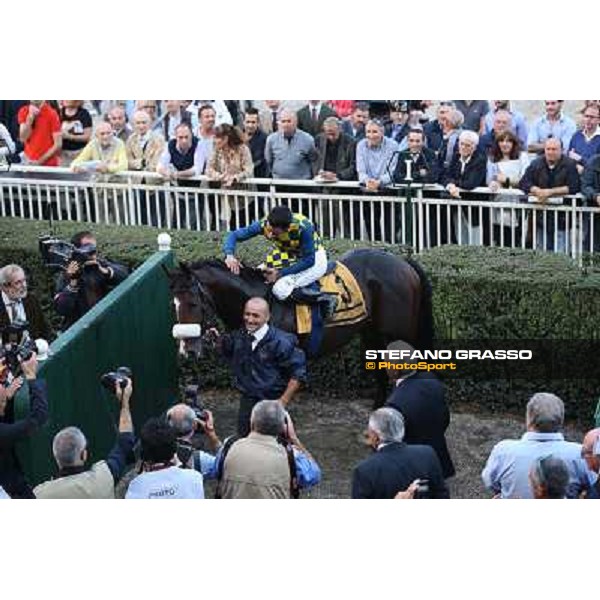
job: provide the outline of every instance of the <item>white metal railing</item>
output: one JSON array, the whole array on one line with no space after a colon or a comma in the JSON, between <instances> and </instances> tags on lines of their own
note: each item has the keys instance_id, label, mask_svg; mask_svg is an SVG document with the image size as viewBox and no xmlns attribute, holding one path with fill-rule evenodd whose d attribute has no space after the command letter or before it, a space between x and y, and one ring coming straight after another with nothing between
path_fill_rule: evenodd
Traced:
<instances>
[{"instance_id":1,"label":"white metal railing","mask_svg":"<svg viewBox=\"0 0 600 600\"><path fill-rule=\"evenodd\" d=\"M446 243L524 248L530 247L567 253L575 258L594 249L594 241L600 233L594 230L594 216L600 217L600 208L582 206L581 196L569 196L560 204L532 204L520 190L501 190L494 192L487 188L461 192L461 199L449 199L440 185L400 185L374 194L366 193L357 182L339 182L327 184L313 181L254 179L247 180L236 190L213 189L206 176L169 183L153 172L124 172L108 176L78 176L68 169L13 165L9 172L0 170L0 216L15 216L33 219L77 220L122 225L149 225L161 228L223 231L247 224L267 213L274 204L282 203L302 212L317 223L325 236L364 240L377 240L410 245L418 252L430 247Z\"/></svg>"}]
</instances>

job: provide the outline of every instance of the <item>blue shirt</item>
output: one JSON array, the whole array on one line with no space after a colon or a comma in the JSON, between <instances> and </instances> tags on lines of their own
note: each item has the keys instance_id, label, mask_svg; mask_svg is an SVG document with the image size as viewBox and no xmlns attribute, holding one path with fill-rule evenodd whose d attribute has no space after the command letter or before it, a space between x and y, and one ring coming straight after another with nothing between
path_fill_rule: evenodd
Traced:
<instances>
[{"instance_id":1,"label":"blue shirt","mask_svg":"<svg viewBox=\"0 0 600 600\"><path fill-rule=\"evenodd\" d=\"M581 456L581 444L565 441L562 433L548 433L526 432L520 440L503 440L494 446L482 474L483 484L495 493L500 493L502 498L534 498L529 480L529 471L534 461L538 458L552 455L565 461L570 475L570 479L566 494L567 498L577 498L582 490L587 489L589 482L586 465Z\"/></svg>"},{"instance_id":2,"label":"blue shirt","mask_svg":"<svg viewBox=\"0 0 600 600\"><path fill-rule=\"evenodd\" d=\"M519 112L510 110L509 112L512 118L511 125L511 129L519 139L521 142L523 151L527 149L528 137L528 129L526 121L523 115ZM493 129L495 115L497 111L489 111L484 119L484 133L489 134Z\"/></svg>"},{"instance_id":3,"label":"blue shirt","mask_svg":"<svg viewBox=\"0 0 600 600\"><path fill-rule=\"evenodd\" d=\"M379 181L381 185L389 185L396 167L397 155L393 155L399 151L399 146L394 140L384 137L379 146L373 147L369 145L366 139L361 140L357 145L357 170L359 177L359 182L364 184L369 179L373 179Z\"/></svg>"},{"instance_id":4,"label":"blue shirt","mask_svg":"<svg viewBox=\"0 0 600 600\"><path fill-rule=\"evenodd\" d=\"M600 152L600 129L598 129L588 141L582 131L577 131L572 138L569 146L569 150L573 150L582 157L577 161L579 164L586 165L591 157Z\"/></svg>"},{"instance_id":5,"label":"blue shirt","mask_svg":"<svg viewBox=\"0 0 600 600\"><path fill-rule=\"evenodd\" d=\"M535 144L542 144L551 137L561 139L563 150L568 149L572 138L576 131L576 124L571 118L561 113L560 118L556 121L550 122L546 114L535 121L528 135L528 145Z\"/></svg>"}]
</instances>

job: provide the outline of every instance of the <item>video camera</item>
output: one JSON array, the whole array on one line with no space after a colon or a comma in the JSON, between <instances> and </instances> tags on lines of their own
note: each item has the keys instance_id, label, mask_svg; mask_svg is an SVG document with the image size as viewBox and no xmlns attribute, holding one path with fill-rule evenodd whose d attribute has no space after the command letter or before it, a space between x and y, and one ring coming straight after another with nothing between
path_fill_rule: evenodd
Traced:
<instances>
[{"instance_id":1,"label":"video camera","mask_svg":"<svg viewBox=\"0 0 600 600\"><path fill-rule=\"evenodd\" d=\"M1 335L0 359L3 359L10 372L16 377L20 369L20 362L29 360L34 352L38 351L35 341L30 338L28 330L29 325L27 321L17 320L2 328Z\"/></svg>"},{"instance_id":2,"label":"video camera","mask_svg":"<svg viewBox=\"0 0 600 600\"><path fill-rule=\"evenodd\" d=\"M81 267L97 253L97 248L95 244L88 244L77 247L68 242L51 236L46 235L39 238L38 244L41 256L46 266L50 268L65 270L70 261L75 261Z\"/></svg>"}]
</instances>

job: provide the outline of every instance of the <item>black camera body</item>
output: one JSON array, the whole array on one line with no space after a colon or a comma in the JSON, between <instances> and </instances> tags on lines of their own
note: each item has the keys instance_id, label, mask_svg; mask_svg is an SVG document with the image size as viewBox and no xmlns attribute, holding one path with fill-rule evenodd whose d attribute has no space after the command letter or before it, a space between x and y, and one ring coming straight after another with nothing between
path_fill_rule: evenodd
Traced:
<instances>
[{"instance_id":1,"label":"black camera body","mask_svg":"<svg viewBox=\"0 0 600 600\"><path fill-rule=\"evenodd\" d=\"M106 373L101 376L100 379L101 384L111 393L115 394L117 390L117 385L122 391L127 387L127 379L132 379L132 372L130 368L126 367L120 367L115 371Z\"/></svg>"},{"instance_id":2,"label":"black camera body","mask_svg":"<svg viewBox=\"0 0 600 600\"><path fill-rule=\"evenodd\" d=\"M96 245L92 244L88 244L77 247L66 241L46 235L39 238L38 243L39 251L46 266L53 269L65 270L71 261L75 261L81 267L95 255L97 251Z\"/></svg>"},{"instance_id":3,"label":"black camera body","mask_svg":"<svg viewBox=\"0 0 600 600\"><path fill-rule=\"evenodd\" d=\"M28 330L29 325L27 321L17 320L2 328L1 337L0 358L3 358L8 368L15 377L20 369L20 362L29 360L34 352L38 351L35 341L30 338Z\"/></svg>"},{"instance_id":4,"label":"black camera body","mask_svg":"<svg viewBox=\"0 0 600 600\"><path fill-rule=\"evenodd\" d=\"M206 410L200 398L199 385L187 385L184 390L184 398L183 402L193 409L197 420L206 421L208 417Z\"/></svg>"}]
</instances>

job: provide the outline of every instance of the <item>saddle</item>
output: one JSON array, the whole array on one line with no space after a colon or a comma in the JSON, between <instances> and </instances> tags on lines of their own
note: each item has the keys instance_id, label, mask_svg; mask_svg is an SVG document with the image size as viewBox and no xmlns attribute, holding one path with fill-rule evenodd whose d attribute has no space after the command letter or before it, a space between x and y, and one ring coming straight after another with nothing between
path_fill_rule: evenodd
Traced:
<instances>
[{"instance_id":1,"label":"saddle","mask_svg":"<svg viewBox=\"0 0 600 600\"><path fill-rule=\"evenodd\" d=\"M364 320L367 316L366 306L362 292L353 274L342 262L329 262L326 274L317 281L320 293L330 294L336 298L335 313L322 324L326 328L353 324ZM313 325L312 305L298 303L295 308L296 316L296 328L298 336L311 333Z\"/></svg>"}]
</instances>

